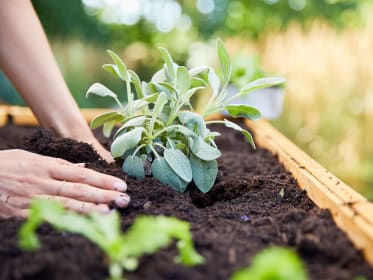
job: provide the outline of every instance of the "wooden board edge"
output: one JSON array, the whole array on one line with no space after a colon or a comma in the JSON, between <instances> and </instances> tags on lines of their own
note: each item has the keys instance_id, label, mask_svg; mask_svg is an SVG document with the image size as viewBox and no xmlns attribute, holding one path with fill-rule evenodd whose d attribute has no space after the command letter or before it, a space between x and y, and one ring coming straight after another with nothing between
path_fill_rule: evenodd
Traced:
<instances>
[{"instance_id":1,"label":"wooden board edge","mask_svg":"<svg viewBox=\"0 0 373 280\"><path fill-rule=\"evenodd\" d=\"M0 105L0 127L6 124L8 119L9 107L10 106L4 105Z\"/></svg>"},{"instance_id":2,"label":"wooden board edge","mask_svg":"<svg viewBox=\"0 0 373 280\"><path fill-rule=\"evenodd\" d=\"M349 237L354 244L356 248L362 251L367 261L373 266L373 225L372 220L364 210L369 206L369 210L373 207L372 203L352 189L328 171L313 160L267 122L263 121L251 122L253 121L245 121L246 125L254 134L255 140L258 145L271 151L278 156L280 162L284 164L285 168L290 171L297 181L300 187L306 190L310 198L321 208L329 209L336 223Z\"/></svg>"}]
</instances>

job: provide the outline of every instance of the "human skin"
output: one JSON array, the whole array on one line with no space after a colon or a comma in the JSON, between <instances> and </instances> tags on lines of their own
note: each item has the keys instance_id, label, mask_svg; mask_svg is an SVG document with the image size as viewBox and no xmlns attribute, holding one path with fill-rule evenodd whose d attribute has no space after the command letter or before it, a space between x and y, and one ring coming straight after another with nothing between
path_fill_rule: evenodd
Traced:
<instances>
[{"instance_id":1,"label":"human skin","mask_svg":"<svg viewBox=\"0 0 373 280\"><path fill-rule=\"evenodd\" d=\"M93 135L71 94L59 70L42 27L30 1L26 0L0 0L0 66L9 79L30 107L41 125L52 130L62 137L68 137L91 144L106 161L113 161L109 152L102 147ZM61 160L40 156L17 150L0 151L0 216L25 215L31 199L35 196L45 196L52 199L63 201L66 207L83 212L87 212L93 209L108 210L106 204L113 200L118 199L118 206L123 207L127 205L129 200L128 195L122 193L126 188L125 182L113 177L97 173L80 166L65 162L61 164ZM112 186L114 181L122 183L122 187L116 189ZM58 176L54 176L58 169L66 169L70 172L60 172ZM60 192L56 192L56 186L63 184ZM120 197L126 198L127 203L120 203ZM93 181L87 174L91 175L98 181Z\"/></svg>"}]
</instances>

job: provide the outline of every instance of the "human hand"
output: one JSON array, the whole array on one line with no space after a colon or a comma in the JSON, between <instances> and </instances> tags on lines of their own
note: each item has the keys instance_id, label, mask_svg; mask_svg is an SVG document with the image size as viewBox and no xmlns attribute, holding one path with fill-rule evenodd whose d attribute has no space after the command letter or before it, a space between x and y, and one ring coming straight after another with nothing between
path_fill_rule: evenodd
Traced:
<instances>
[{"instance_id":1,"label":"human hand","mask_svg":"<svg viewBox=\"0 0 373 280\"><path fill-rule=\"evenodd\" d=\"M18 216L23 217L27 216L29 204L33 198L43 198L50 199L62 202L66 208L79 212L86 213L91 211L110 212L108 205L113 200L118 207L126 207L130 200L129 196L123 192L127 189L126 182L112 176L102 174L86 168L84 168L84 164L74 164L64 160L35 154L21 150L6 150L0 152L0 217L5 217Z\"/></svg>"}]
</instances>

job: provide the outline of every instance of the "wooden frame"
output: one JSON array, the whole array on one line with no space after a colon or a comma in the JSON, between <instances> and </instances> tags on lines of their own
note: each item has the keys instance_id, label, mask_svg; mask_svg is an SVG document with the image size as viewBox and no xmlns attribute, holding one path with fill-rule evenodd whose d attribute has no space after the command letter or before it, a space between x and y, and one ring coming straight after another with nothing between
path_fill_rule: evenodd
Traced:
<instances>
[{"instance_id":1,"label":"wooden frame","mask_svg":"<svg viewBox=\"0 0 373 280\"><path fill-rule=\"evenodd\" d=\"M248 128L253 132L257 145L267 149L277 155L279 160L285 167L296 179L300 188L306 190L309 197L321 208L325 208L330 210L336 223L349 237L357 249L362 250L365 257L368 262L373 266L373 204L361 195L348 186L312 159L266 121L245 121ZM14 123L20 125L36 125L37 121L29 108L13 106L0 106L0 126L6 122L8 115L11 116ZM109 111L108 109L81 109L82 113L87 121L91 121L94 116Z\"/></svg>"}]
</instances>

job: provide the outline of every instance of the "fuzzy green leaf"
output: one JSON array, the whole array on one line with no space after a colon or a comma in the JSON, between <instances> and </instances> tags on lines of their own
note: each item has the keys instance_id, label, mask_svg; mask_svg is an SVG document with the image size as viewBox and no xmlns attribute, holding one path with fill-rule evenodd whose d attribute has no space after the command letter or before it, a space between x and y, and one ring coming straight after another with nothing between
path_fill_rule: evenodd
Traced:
<instances>
[{"instance_id":1,"label":"fuzzy green leaf","mask_svg":"<svg viewBox=\"0 0 373 280\"><path fill-rule=\"evenodd\" d=\"M166 78L166 73L164 68L162 68L162 69L158 71L152 76L151 81L152 82L156 83L160 82L164 82L165 81L167 77Z\"/></svg>"},{"instance_id":2,"label":"fuzzy green leaf","mask_svg":"<svg viewBox=\"0 0 373 280\"><path fill-rule=\"evenodd\" d=\"M113 138L115 139L116 137L122 133L122 132L130 127L135 127L142 126L145 121L147 117L142 115L138 116L137 116L129 118L125 120L123 125L118 129Z\"/></svg>"},{"instance_id":3,"label":"fuzzy green leaf","mask_svg":"<svg viewBox=\"0 0 373 280\"><path fill-rule=\"evenodd\" d=\"M120 157L128 150L135 147L140 141L144 128L140 127L137 127L132 130L119 135L117 137L113 142L111 146L111 153L114 158L116 158Z\"/></svg>"},{"instance_id":4,"label":"fuzzy green leaf","mask_svg":"<svg viewBox=\"0 0 373 280\"><path fill-rule=\"evenodd\" d=\"M104 97L108 96L114 98L118 98L116 94L105 86L100 83L94 83L94 84L90 86L86 93L86 97L90 97L88 96L92 94Z\"/></svg>"},{"instance_id":5,"label":"fuzzy green leaf","mask_svg":"<svg viewBox=\"0 0 373 280\"><path fill-rule=\"evenodd\" d=\"M256 120L260 118L261 116L261 114L259 110L253 107L246 105L242 105L238 104L236 105L229 105L225 107L225 108L231 116L236 117L242 117L247 118L251 120Z\"/></svg>"},{"instance_id":6,"label":"fuzzy green leaf","mask_svg":"<svg viewBox=\"0 0 373 280\"><path fill-rule=\"evenodd\" d=\"M224 118L224 122L225 126L231 128L240 132L243 134L250 144L254 149L256 148L255 143L251 134L246 130L242 128L238 125L237 124L232 122L225 119Z\"/></svg>"},{"instance_id":7,"label":"fuzzy green leaf","mask_svg":"<svg viewBox=\"0 0 373 280\"><path fill-rule=\"evenodd\" d=\"M188 182L180 178L171 168L168 164L164 157L163 159L163 157L156 159L152 164L152 172L153 176L161 182L172 187L174 189L179 192L184 192L187 186Z\"/></svg>"},{"instance_id":8,"label":"fuzzy green leaf","mask_svg":"<svg viewBox=\"0 0 373 280\"><path fill-rule=\"evenodd\" d=\"M138 179L142 179L145 178L145 174L143 162L141 158L133 155L129 155L125 160L122 167L122 170L128 174L130 176L134 177Z\"/></svg>"},{"instance_id":9,"label":"fuzzy green leaf","mask_svg":"<svg viewBox=\"0 0 373 280\"><path fill-rule=\"evenodd\" d=\"M107 50L108 53L117 67L118 69L118 73L121 79L125 81L130 81L130 75L125 64L122 60L117 54L110 50Z\"/></svg>"},{"instance_id":10,"label":"fuzzy green leaf","mask_svg":"<svg viewBox=\"0 0 373 280\"><path fill-rule=\"evenodd\" d=\"M116 77L121 79L121 76L119 70L117 66L113 64L105 64L101 67L103 67L103 69L112 74Z\"/></svg>"},{"instance_id":11,"label":"fuzzy green leaf","mask_svg":"<svg viewBox=\"0 0 373 280\"><path fill-rule=\"evenodd\" d=\"M114 121L119 122L126 117L123 115L117 112L107 112L109 113L104 113L97 116L91 121L90 125L91 129L94 129L101 126L105 123L110 121Z\"/></svg>"},{"instance_id":12,"label":"fuzzy green leaf","mask_svg":"<svg viewBox=\"0 0 373 280\"><path fill-rule=\"evenodd\" d=\"M221 153L217 148L213 147L207 143L205 141L202 137L198 137L197 139L192 141L196 141L198 142L194 144L196 145L192 145L192 151L195 156L202 160L209 161L214 160L220 157Z\"/></svg>"},{"instance_id":13,"label":"fuzzy green leaf","mask_svg":"<svg viewBox=\"0 0 373 280\"><path fill-rule=\"evenodd\" d=\"M194 132L196 132L200 135L204 136L207 130L205 122L203 118L199 114L192 112L188 111L184 111L179 114L178 118L181 123L182 124Z\"/></svg>"},{"instance_id":14,"label":"fuzzy green leaf","mask_svg":"<svg viewBox=\"0 0 373 280\"><path fill-rule=\"evenodd\" d=\"M217 75L216 74L215 70L211 68L209 68L208 73L208 81L211 87L213 96L215 96L219 93L220 85L220 81Z\"/></svg>"},{"instance_id":15,"label":"fuzzy green leaf","mask_svg":"<svg viewBox=\"0 0 373 280\"><path fill-rule=\"evenodd\" d=\"M255 90L272 86L275 86L281 84L285 82L285 80L284 78L276 77L271 77L269 78L261 78L254 81L248 84L241 89L240 94L240 95L244 95L254 90Z\"/></svg>"},{"instance_id":16,"label":"fuzzy green leaf","mask_svg":"<svg viewBox=\"0 0 373 280\"><path fill-rule=\"evenodd\" d=\"M194 88L203 88L207 86L207 83L202 79L196 77L192 77L191 80L191 86L189 87Z\"/></svg>"},{"instance_id":17,"label":"fuzzy green leaf","mask_svg":"<svg viewBox=\"0 0 373 280\"><path fill-rule=\"evenodd\" d=\"M113 120L106 122L103 126L103 135L107 138L109 138L113 129L118 122L117 120Z\"/></svg>"},{"instance_id":18,"label":"fuzzy green leaf","mask_svg":"<svg viewBox=\"0 0 373 280\"><path fill-rule=\"evenodd\" d=\"M224 44L220 38L218 38L217 41L217 47L218 55L225 83L227 83L229 82L231 77L232 69L230 61L229 56L225 48Z\"/></svg>"},{"instance_id":19,"label":"fuzzy green leaf","mask_svg":"<svg viewBox=\"0 0 373 280\"><path fill-rule=\"evenodd\" d=\"M161 47L160 50L162 52L163 58L165 62L167 71L167 73L172 81L174 81L176 77L175 63L174 63L170 54L166 49Z\"/></svg>"},{"instance_id":20,"label":"fuzzy green leaf","mask_svg":"<svg viewBox=\"0 0 373 280\"><path fill-rule=\"evenodd\" d=\"M192 170L188 159L182 151L175 149L166 149L164 152L164 157L166 161L173 171L183 180L189 183L192 179Z\"/></svg>"},{"instance_id":21,"label":"fuzzy green leaf","mask_svg":"<svg viewBox=\"0 0 373 280\"><path fill-rule=\"evenodd\" d=\"M130 74L132 82L135 87L137 93L137 97L140 98L144 98L145 94L142 87L141 81L139 77L136 73L137 72L131 71L133 70L128 70L129 75Z\"/></svg>"},{"instance_id":22,"label":"fuzzy green leaf","mask_svg":"<svg viewBox=\"0 0 373 280\"><path fill-rule=\"evenodd\" d=\"M291 279L298 280L307 280L308 278L304 265L298 255L290 249L278 247L272 247L262 251L254 257L250 267L237 272L232 276L231 280L244 280L248 279L263 280L287 280Z\"/></svg>"},{"instance_id":23,"label":"fuzzy green leaf","mask_svg":"<svg viewBox=\"0 0 373 280\"><path fill-rule=\"evenodd\" d=\"M197 187L201 192L206 193L211 190L214 184L217 174L218 169L217 162L216 160L208 161L204 161L191 154L190 157L190 164L192 168L193 177L193 181Z\"/></svg>"},{"instance_id":24,"label":"fuzzy green leaf","mask_svg":"<svg viewBox=\"0 0 373 280\"><path fill-rule=\"evenodd\" d=\"M186 67L182 66L179 66L177 69L177 84L179 89L180 95L184 95L189 89L191 84L191 78L188 71Z\"/></svg>"}]
</instances>

